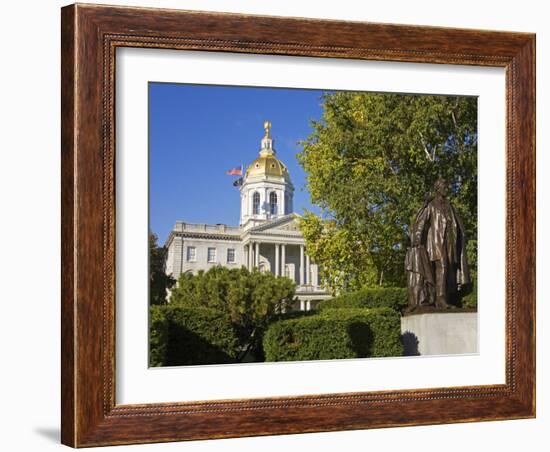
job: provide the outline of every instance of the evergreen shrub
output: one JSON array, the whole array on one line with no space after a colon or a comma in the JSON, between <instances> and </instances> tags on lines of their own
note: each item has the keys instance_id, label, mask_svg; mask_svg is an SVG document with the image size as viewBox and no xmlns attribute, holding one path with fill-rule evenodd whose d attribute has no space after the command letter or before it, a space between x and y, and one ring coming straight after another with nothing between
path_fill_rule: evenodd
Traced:
<instances>
[{"instance_id":1,"label":"evergreen shrub","mask_svg":"<svg viewBox=\"0 0 550 452\"><path fill-rule=\"evenodd\" d=\"M150 366L157 366L196 365L234 363L240 348L230 317L221 311L209 308L164 305L164 306L151 306L150 331Z\"/></svg>"},{"instance_id":2,"label":"evergreen shrub","mask_svg":"<svg viewBox=\"0 0 550 452\"><path fill-rule=\"evenodd\" d=\"M377 308L386 307L401 312L408 306L408 297L406 288L394 287L383 287L379 288L366 288L356 291L344 293L334 298L320 302L318 308L319 310L338 308Z\"/></svg>"},{"instance_id":3,"label":"evergreen shrub","mask_svg":"<svg viewBox=\"0 0 550 452\"><path fill-rule=\"evenodd\" d=\"M327 308L316 315L278 321L270 325L264 335L263 344L266 361L290 361L336 359L396 356L401 356L403 352L400 327L400 316L395 310L388 308L375 308L331 309Z\"/></svg>"}]
</instances>

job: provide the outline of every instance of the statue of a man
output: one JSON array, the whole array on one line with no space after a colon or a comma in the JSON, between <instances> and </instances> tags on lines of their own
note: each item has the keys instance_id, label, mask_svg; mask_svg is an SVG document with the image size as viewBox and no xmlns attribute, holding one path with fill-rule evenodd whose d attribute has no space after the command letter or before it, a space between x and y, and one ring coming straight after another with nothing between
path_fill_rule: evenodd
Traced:
<instances>
[{"instance_id":1,"label":"statue of a man","mask_svg":"<svg viewBox=\"0 0 550 452\"><path fill-rule=\"evenodd\" d=\"M434 196L426 201L425 205L419 211L411 231L411 243L412 247L408 249L405 262L405 268L408 280L409 304L413 309L419 306L434 306L441 309L455 307L458 292L470 283L469 272L466 253L466 240L463 224L458 214L448 199L448 188L446 180L440 179L434 185Z\"/></svg>"}]
</instances>

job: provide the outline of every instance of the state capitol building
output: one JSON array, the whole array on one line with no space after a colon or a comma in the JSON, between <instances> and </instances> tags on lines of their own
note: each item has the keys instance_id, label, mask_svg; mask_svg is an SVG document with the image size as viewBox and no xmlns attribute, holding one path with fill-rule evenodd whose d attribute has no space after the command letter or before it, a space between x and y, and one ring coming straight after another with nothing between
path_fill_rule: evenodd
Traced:
<instances>
[{"instance_id":1,"label":"state capitol building","mask_svg":"<svg viewBox=\"0 0 550 452\"><path fill-rule=\"evenodd\" d=\"M193 224L178 220L170 233L165 244L168 250L166 266L166 273L178 279L179 275L187 272L196 273L200 270L207 270L213 266L219 265L230 268L239 268L244 265L250 270L268 271L277 276L286 276L297 283L296 295L299 301L296 308L302 310L310 310L320 301L330 297L329 293L320 286L318 266L312 262L305 249L305 241L298 227L299 214L293 212L293 196L294 190L287 167L277 159L270 130L272 126L267 120L264 124L265 131L258 157L245 170L240 187L240 223L238 227L221 224Z\"/></svg>"}]
</instances>

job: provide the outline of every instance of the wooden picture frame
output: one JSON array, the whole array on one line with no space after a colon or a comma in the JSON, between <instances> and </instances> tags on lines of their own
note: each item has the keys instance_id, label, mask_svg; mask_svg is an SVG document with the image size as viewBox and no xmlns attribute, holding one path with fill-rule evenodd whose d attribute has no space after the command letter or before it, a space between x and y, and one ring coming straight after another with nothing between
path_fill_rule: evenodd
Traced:
<instances>
[{"instance_id":1,"label":"wooden picture frame","mask_svg":"<svg viewBox=\"0 0 550 452\"><path fill-rule=\"evenodd\" d=\"M358 429L397 426L525 418L535 417L535 38L533 34L289 18L75 4L62 8L62 433L62 443L76 447ZM115 119L114 92L117 47L138 47L208 51L502 67L506 72L506 383L499 385L333 394L307 396L133 405L115 404Z\"/></svg>"}]
</instances>

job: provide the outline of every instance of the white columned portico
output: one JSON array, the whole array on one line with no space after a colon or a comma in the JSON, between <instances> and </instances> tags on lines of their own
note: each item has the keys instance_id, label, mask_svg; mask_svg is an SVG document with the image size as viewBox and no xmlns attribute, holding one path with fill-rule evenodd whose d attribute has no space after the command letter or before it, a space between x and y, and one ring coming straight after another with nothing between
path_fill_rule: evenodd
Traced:
<instances>
[{"instance_id":1,"label":"white columned portico","mask_svg":"<svg viewBox=\"0 0 550 452\"><path fill-rule=\"evenodd\" d=\"M304 285L304 245L300 245L300 255L299 274L299 283L300 285Z\"/></svg>"},{"instance_id":2,"label":"white columned portico","mask_svg":"<svg viewBox=\"0 0 550 452\"><path fill-rule=\"evenodd\" d=\"M279 263L279 248L280 246L277 242L275 245L275 270L274 272L275 276L280 276Z\"/></svg>"},{"instance_id":3,"label":"white columned portico","mask_svg":"<svg viewBox=\"0 0 550 452\"><path fill-rule=\"evenodd\" d=\"M255 242L255 267L259 268L260 246L260 244L259 242Z\"/></svg>"}]
</instances>

